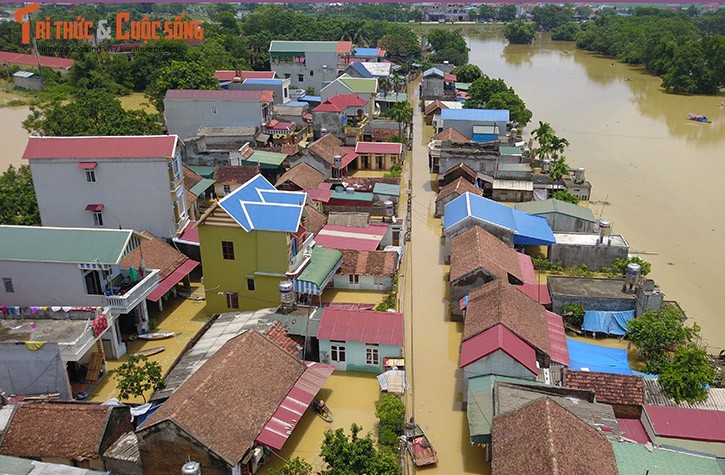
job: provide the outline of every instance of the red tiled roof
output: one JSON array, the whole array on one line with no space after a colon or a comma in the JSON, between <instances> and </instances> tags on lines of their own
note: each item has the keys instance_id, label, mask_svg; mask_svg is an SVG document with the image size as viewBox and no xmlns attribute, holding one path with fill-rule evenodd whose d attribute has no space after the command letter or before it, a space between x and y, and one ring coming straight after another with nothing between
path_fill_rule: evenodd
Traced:
<instances>
[{"instance_id":1,"label":"red tiled roof","mask_svg":"<svg viewBox=\"0 0 725 475\"><path fill-rule=\"evenodd\" d=\"M356 250L376 250L380 244L388 229L388 224L372 224L366 228L342 226L326 225L318 234L315 238L316 242L323 247L343 250L347 249Z\"/></svg>"},{"instance_id":2,"label":"red tiled roof","mask_svg":"<svg viewBox=\"0 0 725 475\"><path fill-rule=\"evenodd\" d=\"M164 240L156 237L146 231L139 233L146 238L141 240L140 246L124 256L121 260L119 264L122 268L129 268L132 266L138 269L140 265L141 256L143 256L144 265L146 269L159 269L159 279L163 280L179 267L190 259Z\"/></svg>"},{"instance_id":3,"label":"red tiled roof","mask_svg":"<svg viewBox=\"0 0 725 475\"><path fill-rule=\"evenodd\" d=\"M311 200L326 203L330 201L332 194L332 190L328 189L315 188L313 189L305 190Z\"/></svg>"},{"instance_id":4,"label":"red tiled roof","mask_svg":"<svg viewBox=\"0 0 725 475\"><path fill-rule=\"evenodd\" d=\"M447 141L455 143L467 143L471 141L464 135L452 127L448 127L433 137L432 140Z\"/></svg>"},{"instance_id":5,"label":"red tiled roof","mask_svg":"<svg viewBox=\"0 0 725 475\"><path fill-rule=\"evenodd\" d=\"M242 165L216 165L214 173L214 182L220 184L243 184L247 182L260 173L256 166Z\"/></svg>"},{"instance_id":6,"label":"red tiled roof","mask_svg":"<svg viewBox=\"0 0 725 475\"><path fill-rule=\"evenodd\" d=\"M359 154L402 154L402 143L386 142L358 142L355 148L355 152Z\"/></svg>"},{"instance_id":7,"label":"red tiled roof","mask_svg":"<svg viewBox=\"0 0 725 475\"><path fill-rule=\"evenodd\" d=\"M444 180L445 179L452 174L456 173L461 174L465 174L471 177L471 179L475 179L478 177L478 173L465 163L461 163L446 171L443 175Z\"/></svg>"},{"instance_id":8,"label":"red tiled roof","mask_svg":"<svg viewBox=\"0 0 725 475\"><path fill-rule=\"evenodd\" d=\"M237 73L241 73L240 77L242 81L249 78L258 79L274 79L277 74L273 71L239 71L221 70L217 70L214 74L215 78L221 81L231 81L235 77L237 77Z\"/></svg>"},{"instance_id":9,"label":"red tiled roof","mask_svg":"<svg viewBox=\"0 0 725 475\"><path fill-rule=\"evenodd\" d=\"M453 283L466 276L481 269L491 276L509 282L509 275L521 283L523 280L516 251L477 225L468 230L452 238L450 246L450 282Z\"/></svg>"},{"instance_id":10,"label":"red tiled roof","mask_svg":"<svg viewBox=\"0 0 725 475\"><path fill-rule=\"evenodd\" d=\"M329 308L324 309L317 336L318 340L335 340L397 346L403 346L403 314L390 312L381 312L360 310L358 311Z\"/></svg>"},{"instance_id":11,"label":"red tiled roof","mask_svg":"<svg viewBox=\"0 0 725 475\"><path fill-rule=\"evenodd\" d=\"M651 441L640 419L625 419L617 418L618 424L623 436L640 444L645 444Z\"/></svg>"},{"instance_id":12,"label":"red tiled roof","mask_svg":"<svg viewBox=\"0 0 725 475\"><path fill-rule=\"evenodd\" d=\"M645 406L646 415L652 426L656 435L662 437L696 440L711 442L725 442L725 411L718 411L661 406Z\"/></svg>"},{"instance_id":13,"label":"red tiled roof","mask_svg":"<svg viewBox=\"0 0 725 475\"><path fill-rule=\"evenodd\" d=\"M313 112L341 112L350 107L362 107L367 105L368 103L355 94L337 94L313 109Z\"/></svg>"},{"instance_id":14,"label":"red tiled roof","mask_svg":"<svg viewBox=\"0 0 725 475\"><path fill-rule=\"evenodd\" d=\"M399 134L399 132L397 129L381 128L372 129L371 135L373 140L382 141L389 140L390 138Z\"/></svg>"},{"instance_id":15,"label":"red tiled roof","mask_svg":"<svg viewBox=\"0 0 725 475\"><path fill-rule=\"evenodd\" d=\"M174 156L176 148L177 136L118 136L96 137L30 137L22 159L91 159L156 158L168 158Z\"/></svg>"},{"instance_id":16,"label":"red tiled roof","mask_svg":"<svg viewBox=\"0 0 725 475\"><path fill-rule=\"evenodd\" d=\"M354 153L350 153L350 150L346 150L342 145L342 141L333 135L328 133L316 141L308 145L307 148L310 152L324 160L334 167L334 158L337 154L343 157L342 164L342 168L358 157Z\"/></svg>"},{"instance_id":17,"label":"red tiled roof","mask_svg":"<svg viewBox=\"0 0 725 475\"><path fill-rule=\"evenodd\" d=\"M467 192L473 193L478 196L483 196L483 191L464 178L460 177L458 179L442 187L439 191L435 202L437 202L450 195L455 193L459 196Z\"/></svg>"},{"instance_id":18,"label":"red tiled roof","mask_svg":"<svg viewBox=\"0 0 725 475\"><path fill-rule=\"evenodd\" d=\"M540 305L502 280L496 279L470 292L464 324L463 340L468 339L498 324L502 324L534 347L549 355L550 348L548 330L548 320L544 308Z\"/></svg>"},{"instance_id":19,"label":"red tiled roof","mask_svg":"<svg viewBox=\"0 0 725 475\"><path fill-rule=\"evenodd\" d=\"M398 252L357 250L342 250L343 260L339 272L343 274L369 275L376 276L390 276L394 274L396 270L398 261Z\"/></svg>"},{"instance_id":20,"label":"red tiled roof","mask_svg":"<svg viewBox=\"0 0 725 475\"><path fill-rule=\"evenodd\" d=\"M546 310L547 320L547 325L550 349L549 354L550 358L554 361L568 366L570 362L562 316Z\"/></svg>"},{"instance_id":21,"label":"red tiled roof","mask_svg":"<svg viewBox=\"0 0 725 475\"><path fill-rule=\"evenodd\" d=\"M527 368L534 375L538 374L536 355L536 350L515 334L502 325L497 325L461 343L460 363L460 367L463 368L476 361L498 350L503 351Z\"/></svg>"},{"instance_id":22,"label":"red tiled roof","mask_svg":"<svg viewBox=\"0 0 725 475\"><path fill-rule=\"evenodd\" d=\"M249 90L183 90L175 89L173 90L168 90L164 99L175 100L194 100L217 101L230 101L253 102L267 103L273 101L274 91L258 90L253 91Z\"/></svg>"},{"instance_id":23,"label":"red tiled roof","mask_svg":"<svg viewBox=\"0 0 725 475\"><path fill-rule=\"evenodd\" d=\"M279 321L274 321L269 329L264 333L268 338L296 358L302 349L304 344L304 338L297 336L293 336L288 334L285 324ZM300 337L302 341L300 343Z\"/></svg>"},{"instance_id":24,"label":"red tiled roof","mask_svg":"<svg viewBox=\"0 0 725 475\"><path fill-rule=\"evenodd\" d=\"M437 99L430 103L426 106L425 107L424 113L426 116L429 115L435 111L441 109L447 109L448 107L439 100ZM450 126L449 128L445 130L452 129ZM439 140L437 139L433 138L435 139L433 140Z\"/></svg>"},{"instance_id":25,"label":"red tiled roof","mask_svg":"<svg viewBox=\"0 0 725 475\"><path fill-rule=\"evenodd\" d=\"M524 283L527 284L537 284L538 282L531 257L523 253L517 253L517 255Z\"/></svg>"},{"instance_id":26,"label":"red tiled roof","mask_svg":"<svg viewBox=\"0 0 725 475\"><path fill-rule=\"evenodd\" d=\"M322 228L326 225L327 221L327 217L312 206L306 204L303 209L302 217L303 223L305 227L308 231L314 233L316 236Z\"/></svg>"},{"instance_id":27,"label":"red tiled roof","mask_svg":"<svg viewBox=\"0 0 725 475\"><path fill-rule=\"evenodd\" d=\"M642 376L616 374L582 371L576 371L564 369L563 382L564 386L577 389L582 389L591 390L595 392L596 401L600 403L630 405L640 406L644 404L644 382Z\"/></svg>"},{"instance_id":28,"label":"red tiled roof","mask_svg":"<svg viewBox=\"0 0 725 475\"><path fill-rule=\"evenodd\" d=\"M35 66L38 64L35 56L30 54L23 54L11 52L0 52L0 63L9 63L22 65ZM74 60L49 56L39 56L41 66L58 69L69 69L74 64Z\"/></svg>"},{"instance_id":29,"label":"red tiled roof","mask_svg":"<svg viewBox=\"0 0 725 475\"><path fill-rule=\"evenodd\" d=\"M350 41L338 41L337 44L337 48L336 52L339 54L346 54L351 52L353 47L352 42Z\"/></svg>"},{"instance_id":30,"label":"red tiled roof","mask_svg":"<svg viewBox=\"0 0 725 475\"><path fill-rule=\"evenodd\" d=\"M190 259L189 258L186 262L177 268L163 280L159 282L158 287L148 294L147 299L156 302L160 299L179 282L198 266L200 262Z\"/></svg>"}]
</instances>

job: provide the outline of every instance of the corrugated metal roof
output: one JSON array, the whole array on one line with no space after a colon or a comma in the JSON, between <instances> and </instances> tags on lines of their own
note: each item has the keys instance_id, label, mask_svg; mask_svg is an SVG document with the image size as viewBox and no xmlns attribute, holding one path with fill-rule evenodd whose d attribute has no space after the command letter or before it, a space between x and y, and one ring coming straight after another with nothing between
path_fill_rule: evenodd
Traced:
<instances>
[{"instance_id":1,"label":"corrugated metal roof","mask_svg":"<svg viewBox=\"0 0 725 475\"><path fill-rule=\"evenodd\" d=\"M525 191L533 191L533 181L520 180L494 179L492 186L494 190L502 190Z\"/></svg>"},{"instance_id":2,"label":"corrugated metal roof","mask_svg":"<svg viewBox=\"0 0 725 475\"><path fill-rule=\"evenodd\" d=\"M436 76L441 77L439 78L444 78L445 74L444 72L437 68L432 68L426 69L423 73L423 77Z\"/></svg>"},{"instance_id":3,"label":"corrugated metal roof","mask_svg":"<svg viewBox=\"0 0 725 475\"><path fill-rule=\"evenodd\" d=\"M317 244L330 248L339 249L362 250L376 250L379 246L388 229L388 225L379 225L375 224L365 228L360 228L344 226L328 225L324 226L315 238Z\"/></svg>"},{"instance_id":4,"label":"corrugated metal roof","mask_svg":"<svg viewBox=\"0 0 725 475\"><path fill-rule=\"evenodd\" d=\"M673 399L669 398L660 383L655 378L645 379L645 403L649 405L660 406L680 407L694 409L721 411L725 411L725 388L714 388L712 387L708 389L708 399L703 402L699 402L692 404L686 402L676 403Z\"/></svg>"},{"instance_id":5,"label":"corrugated metal roof","mask_svg":"<svg viewBox=\"0 0 725 475\"><path fill-rule=\"evenodd\" d=\"M379 194L389 196L400 196L400 185L397 185L377 182L374 186L373 191L374 194Z\"/></svg>"},{"instance_id":6,"label":"corrugated metal roof","mask_svg":"<svg viewBox=\"0 0 725 475\"><path fill-rule=\"evenodd\" d=\"M406 93L401 93L397 92L395 93L379 94L375 97L375 101L378 102L391 103L406 102L408 101L408 97Z\"/></svg>"},{"instance_id":7,"label":"corrugated metal roof","mask_svg":"<svg viewBox=\"0 0 725 475\"><path fill-rule=\"evenodd\" d=\"M314 284L321 289L330 275L341 265L342 258L342 254L339 250L320 247L316 246L313 250L310 262L296 280L300 281L309 282Z\"/></svg>"},{"instance_id":8,"label":"corrugated metal roof","mask_svg":"<svg viewBox=\"0 0 725 475\"><path fill-rule=\"evenodd\" d=\"M130 230L61 228L20 226L11 226L1 225L0 230L0 260L44 262L83 263L118 264L134 232Z\"/></svg>"},{"instance_id":9,"label":"corrugated metal roof","mask_svg":"<svg viewBox=\"0 0 725 475\"><path fill-rule=\"evenodd\" d=\"M59 464L43 462L15 457L0 455L0 474L5 475L106 475L108 472L85 469L86 468L78 468Z\"/></svg>"},{"instance_id":10,"label":"corrugated metal roof","mask_svg":"<svg viewBox=\"0 0 725 475\"><path fill-rule=\"evenodd\" d=\"M534 215L556 213L569 216L589 222L597 222L591 209L581 206L555 199L546 199L546 200L517 203L513 208Z\"/></svg>"},{"instance_id":11,"label":"corrugated metal roof","mask_svg":"<svg viewBox=\"0 0 725 475\"><path fill-rule=\"evenodd\" d=\"M357 191L349 192L345 190L339 190L337 189L332 192L331 199L335 200L348 201L354 201L373 202L373 194L368 192L359 192Z\"/></svg>"},{"instance_id":12,"label":"corrugated metal roof","mask_svg":"<svg viewBox=\"0 0 725 475\"><path fill-rule=\"evenodd\" d=\"M499 146L499 155L521 156L523 153L522 149L520 147L506 146Z\"/></svg>"},{"instance_id":13,"label":"corrugated metal roof","mask_svg":"<svg viewBox=\"0 0 725 475\"><path fill-rule=\"evenodd\" d=\"M35 73L34 72L26 71L18 71L12 75L14 77L29 78L35 75Z\"/></svg>"},{"instance_id":14,"label":"corrugated metal roof","mask_svg":"<svg viewBox=\"0 0 725 475\"><path fill-rule=\"evenodd\" d=\"M226 102L230 101L253 102L272 102L273 98L273 92L261 90L173 90L171 89L166 92L165 100L193 100L216 101L221 101Z\"/></svg>"},{"instance_id":15,"label":"corrugated metal roof","mask_svg":"<svg viewBox=\"0 0 725 475\"><path fill-rule=\"evenodd\" d=\"M199 262L189 259L176 269L159 283L158 287L145 297L149 300L156 302L165 294L170 290L180 281L199 265Z\"/></svg>"},{"instance_id":16,"label":"corrugated metal roof","mask_svg":"<svg viewBox=\"0 0 725 475\"><path fill-rule=\"evenodd\" d=\"M24 54L9 52L0 52L0 63L10 63L36 66L38 60L35 55L29 54ZM69 69L74 63L75 60L50 56L41 56L39 58L41 66L52 68L56 68Z\"/></svg>"},{"instance_id":17,"label":"corrugated metal roof","mask_svg":"<svg viewBox=\"0 0 725 475\"><path fill-rule=\"evenodd\" d=\"M279 86L283 84L283 80L274 78L247 78L242 82L245 84L270 85L273 86Z\"/></svg>"},{"instance_id":18,"label":"corrugated metal roof","mask_svg":"<svg viewBox=\"0 0 725 475\"><path fill-rule=\"evenodd\" d=\"M625 442L618 442L613 440L612 443L617 464L620 475L679 475L683 474L712 475L723 475L715 457L708 457L660 448L649 449L643 445Z\"/></svg>"},{"instance_id":19,"label":"corrugated metal roof","mask_svg":"<svg viewBox=\"0 0 725 475\"><path fill-rule=\"evenodd\" d=\"M285 159L287 158L287 154L265 151L256 150L244 161L254 164L258 163L262 165L280 166Z\"/></svg>"},{"instance_id":20,"label":"corrugated metal roof","mask_svg":"<svg viewBox=\"0 0 725 475\"><path fill-rule=\"evenodd\" d=\"M645 405L644 407L647 418L651 424L657 436L663 437L725 443L725 411L716 411L675 407Z\"/></svg>"},{"instance_id":21,"label":"corrugated metal roof","mask_svg":"<svg viewBox=\"0 0 725 475\"><path fill-rule=\"evenodd\" d=\"M167 136L117 136L95 137L91 136L79 137L30 137L22 158L27 159L100 159L109 158L113 159L134 158L172 158L175 154L178 137L174 135Z\"/></svg>"},{"instance_id":22,"label":"corrugated metal roof","mask_svg":"<svg viewBox=\"0 0 725 475\"><path fill-rule=\"evenodd\" d=\"M274 40L270 42L269 52L278 56L285 54L303 54L306 52L327 52L329 53L338 51L338 41L288 41Z\"/></svg>"},{"instance_id":23,"label":"corrugated metal roof","mask_svg":"<svg viewBox=\"0 0 725 475\"><path fill-rule=\"evenodd\" d=\"M371 78L353 78L348 75L342 75L337 79L349 88L352 92L356 93L360 93L369 94L376 93L378 88L378 84L377 79Z\"/></svg>"},{"instance_id":24,"label":"corrugated metal roof","mask_svg":"<svg viewBox=\"0 0 725 475\"><path fill-rule=\"evenodd\" d=\"M211 166L205 166L187 165L188 168L197 174L205 178L212 179L214 175L215 167Z\"/></svg>"},{"instance_id":25,"label":"corrugated metal roof","mask_svg":"<svg viewBox=\"0 0 725 475\"><path fill-rule=\"evenodd\" d=\"M568 348L566 340L566 336L563 324L563 320L561 316L547 310L546 312L547 318L549 341L549 356L554 361L568 366L570 363Z\"/></svg>"},{"instance_id":26,"label":"corrugated metal roof","mask_svg":"<svg viewBox=\"0 0 725 475\"><path fill-rule=\"evenodd\" d=\"M355 152L359 154L402 154L402 144L395 142L357 142L355 149Z\"/></svg>"},{"instance_id":27,"label":"corrugated metal roof","mask_svg":"<svg viewBox=\"0 0 725 475\"><path fill-rule=\"evenodd\" d=\"M208 189L214 185L214 180L207 178L203 178L198 182L188 191L197 196L201 195Z\"/></svg>"},{"instance_id":28,"label":"corrugated metal roof","mask_svg":"<svg viewBox=\"0 0 725 475\"><path fill-rule=\"evenodd\" d=\"M353 49L355 57L359 57L376 58L383 55L380 54L381 50L377 48L372 48L356 47Z\"/></svg>"},{"instance_id":29,"label":"corrugated metal roof","mask_svg":"<svg viewBox=\"0 0 725 475\"><path fill-rule=\"evenodd\" d=\"M106 450L103 456L110 459L126 461L134 463L138 463L140 460L140 454L138 446L138 440L134 432L129 432L124 434Z\"/></svg>"},{"instance_id":30,"label":"corrugated metal roof","mask_svg":"<svg viewBox=\"0 0 725 475\"><path fill-rule=\"evenodd\" d=\"M460 360L460 367L463 368L476 361L498 350L502 350L517 361L534 375L538 374L538 369L536 363L536 350L504 326L499 324L494 326L483 332L461 343Z\"/></svg>"},{"instance_id":31,"label":"corrugated metal roof","mask_svg":"<svg viewBox=\"0 0 725 475\"><path fill-rule=\"evenodd\" d=\"M486 122L497 121L504 121L508 122L510 118L509 110L468 109L443 109L441 112L441 117L442 121L451 120L478 121Z\"/></svg>"},{"instance_id":32,"label":"corrugated metal roof","mask_svg":"<svg viewBox=\"0 0 725 475\"><path fill-rule=\"evenodd\" d=\"M617 418L618 423L623 436L640 444L645 444L651 441L640 419L627 419Z\"/></svg>"},{"instance_id":33,"label":"corrugated metal roof","mask_svg":"<svg viewBox=\"0 0 725 475\"><path fill-rule=\"evenodd\" d=\"M354 310L334 309L329 307L324 310L317 336L319 340L335 340L397 346L403 346L403 314L393 312L380 312L364 310Z\"/></svg>"}]
</instances>

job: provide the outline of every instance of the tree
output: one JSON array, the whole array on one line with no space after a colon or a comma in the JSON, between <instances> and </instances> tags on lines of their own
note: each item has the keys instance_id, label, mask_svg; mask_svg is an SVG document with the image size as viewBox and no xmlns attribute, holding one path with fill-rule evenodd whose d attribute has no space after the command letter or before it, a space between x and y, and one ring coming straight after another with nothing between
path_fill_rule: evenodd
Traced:
<instances>
[{"instance_id":1,"label":"tree","mask_svg":"<svg viewBox=\"0 0 725 475\"><path fill-rule=\"evenodd\" d=\"M569 304L562 307L562 315L564 322L577 328L581 328L584 318L585 312L585 308L580 305L576 304Z\"/></svg>"},{"instance_id":2,"label":"tree","mask_svg":"<svg viewBox=\"0 0 725 475\"><path fill-rule=\"evenodd\" d=\"M689 328L684 325L681 313L670 305L664 305L660 311L647 310L639 316L629 321L627 326L626 337L636 344L644 358L648 359L654 355L662 354L665 350L674 348L691 340L699 331L698 327Z\"/></svg>"},{"instance_id":3,"label":"tree","mask_svg":"<svg viewBox=\"0 0 725 475\"><path fill-rule=\"evenodd\" d=\"M486 103L486 109L505 110L509 110L511 120L522 126L526 126L530 121L533 115L533 114L526 106L523 100L512 90L507 90L509 91L498 92L492 95Z\"/></svg>"},{"instance_id":4,"label":"tree","mask_svg":"<svg viewBox=\"0 0 725 475\"><path fill-rule=\"evenodd\" d=\"M535 25L525 23L521 20L516 20L506 24L503 30L504 37L512 44L531 44L535 35Z\"/></svg>"},{"instance_id":5,"label":"tree","mask_svg":"<svg viewBox=\"0 0 725 475\"><path fill-rule=\"evenodd\" d=\"M145 392L149 390L157 390L165 388L165 382L162 376L162 369L159 363L154 361L149 361L147 356L141 355L140 356L131 355L128 360L121 365L115 370L114 377L117 381L117 387L120 393L120 398L125 399L132 397L142 397L145 404L146 401Z\"/></svg>"},{"instance_id":6,"label":"tree","mask_svg":"<svg viewBox=\"0 0 725 475\"><path fill-rule=\"evenodd\" d=\"M685 401L692 404L704 401L708 399L707 385L713 384L716 375L716 371L709 361L705 350L692 343L679 346L675 352L672 362L665 366L658 376L658 380L662 385L668 395L678 403Z\"/></svg>"},{"instance_id":7,"label":"tree","mask_svg":"<svg viewBox=\"0 0 725 475\"><path fill-rule=\"evenodd\" d=\"M651 270L651 263L644 260L637 256L632 257L627 259L620 258L616 259L610 268L611 271L617 275L623 277L625 276L628 263L634 263L640 265L640 272L643 277L649 274Z\"/></svg>"},{"instance_id":8,"label":"tree","mask_svg":"<svg viewBox=\"0 0 725 475\"><path fill-rule=\"evenodd\" d=\"M515 20L516 16L516 6L512 4L507 4L502 6L498 10L498 19L503 22L510 22Z\"/></svg>"},{"instance_id":9,"label":"tree","mask_svg":"<svg viewBox=\"0 0 725 475\"><path fill-rule=\"evenodd\" d=\"M276 469L270 469L269 472L270 475L312 475L313 471L313 467L308 463L299 457L295 457L288 461L283 467Z\"/></svg>"},{"instance_id":10,"label":"tree","mask_svg":"<svg viewBox=\"0 0 725 475\"><path fill-rule=\"evenodd\" d=\"M395 121L399 123L399 136L404 136L402 131L404 122L406 124L411 122L413 118L413 111L412 107L410 103L406 101L395 103L390 109L388 113L389 117Z\"/></svg>"},{"instance_id":11,"label":"tree","mask_svg":"<svg viewBox=\"0 0 725 475\"><path fill-rule=\"evenodd\" d=\"M570 144L568 140L554 135L550 139L550 150L552 155L555 159L559 157L565 150Z\"/></svg>"},{"instance_id":12,"label":"tree","mask_svg":"<svg viewBox=\"0 0 725 475\"><path fill-rule=\"evenodd\" d=\"M385 394L375 405L376 411L376 415L379 421L378 426L378 439L380 444L394 448L398 447L399 438L403 433L405 421L405 407L401 400L396 396L391 394Z\"/></svg>"},{"instance_id":13,"label":"tree","mask_svg":"<svg viewBox=\"0 0 725 475\"><path fill-rule=\"evenodd\" d=\"M346 436L342 427L334 431L330 430L325 431L320 454L329 468L322 471L322 475L400 475L400 467L394 454L388 450L376 450L374 441L369 433L362 438L358 436L362 428L353 422L351 429L351 437Z\"/></svg>"},{"instance_id":14,"label":"tree","mask_svg":"<svg viewBox=\"0 0 725 475\"><path fill-rule=\"evenodd\" d=\"M225 47L220 39L215 38L207 40L200 45L192 49L189 54L190 60L199 63L212 72L216 70L232 70L240 66L240 61L236 59Z\"/></svg>"},{"instance_id":15,"label":"tree","mask_svg":"<svg viewBox=\"0 0 725 475\"><path fill-rule=\"evenodd\" d=\"M560 159L551 163L549 167L549 174L551 178L556 181L560 180L564 177L568 176L570 172L570 169L568 165L565 161L564 157L561 157Z\"/></svg>"},{"instance_id":16,"label":"tree","mask_svg":"<svg viewBox=\"0 0 725 475\"><path fill-rule=\"evenodd\" d=\"M546 31L552 31L564 24L570 21L574 12L570 6L564 8L553 5L538 5L532 11L532 19L537 28Z\"/></svg>"},{"instance_id":17,"label":"tree","mask_svg":"<svg viewBox=\"0 0 725 475\"><path fill-rule=\"evenodd\" d=\"M478 18L482 20L490 21L496 18L496 11L494 7L490 5L481 5L478 10Z\"/></svg>"},{"instance_id":18,"label":"tree","mask_svg":"<svg viewBox=\"0 0 725 475\"><path fill-rule=\"evenodd\" d=\"M30 108L31 113L23 123L23 127L32 134L44 136L95 136L118 135L153 135L162 133L162 126L158 114L150 114L141 110L124 110L119 100L110 93L100 90L91 90L78 92L76 100L66 103L56 102Z\"/></svg>"},{"instance_id":19,"label":"tree","mask_svg":"<svg viewBox=\"0 0 725 475\"><path fill-rule=\"evenodd\" d=\"M170 65L162 68L154 78L147 89L146 93L150 100L160 112L164 110L164 98L168 89L203 89L208 90L221 89L218 80L214 77L212 72L201 64L197 62L190 62L172 61Z\"/></svg>"},{"instance_id":20,"label":"tree","mask_svg":"<svg viewBox=\"0 0 725 475\"><path fill-rule=\"evenodd\" d=\"M138 92L145 91L154 74L158 72L161 68L170 64L172 60L180 61L184 61L188 60L189 52L189 48L187 44L181 41L175 41L165 40L163 43L159 42L150 43L141 47L135 52L131 63L133 74L134 90Z\"/></svg>"},{"instance_id":21,"label":"tree","mask_svg":"<svg viewBox=\"0 0 725 475\"><path fill-rule=\"evenodd\" d=\"M577 32L579 31L579 25L574 22L567 22L553 30L551 38L557 41L575 41Z\"/></svg>"},{"instance_id":22,"label":"tree","mask_svg":"<svg viewBox=\"0 0 725 475\"><path fill-rule=\"evenodd\" d=\"M469 49L465 39L459 31L441 30L434 30L428 34L427 39L432 49L435 53L432 59L437 62L449 61L451 63L461 65L468 63L468 55Z\"/></svg>"},{"instance_id":23,"label":"tree","mask_svg":"<svg viewBox=\"0 0 725 475\"><path fill-rule=\"evenodd\" d=\"M483 75L482 71L477 65L469 64L465 64L455 68L452 73L457 76L457 81L465 83L472 83Z\"/></svg>"},{"instance_id":24,"label":"tree","mask_svg":"<svg viewBox=\"0 0 725 475\"><path fill-rule=\"evenodd\" d=\"M81 53L75 58L73 66L71 66L68 78L69 84L75 89L99 89L115 94L121 93L123 89L119 84L114 81L110 75L105 71L99 62L98 57L95 53Z\"/></svg>"},{"instance_id":25,"label":"tree","mask_svg":"<svg viewBox=\"0 0 725 475\"><path fill-rule=\"evenodd\" d=\"M16 169L13 165L10 165L6 171L0 177L0 224L5 225L14 225L37 226L41 225L39 211L33 185L32 176L28 165L23 165Z\"/></svg>"},{"instance_id":26,"label":"tree","mask_svg":"<svg viewBox=\"0 0 725 475\"><path fill-rule=\"evenodd\" d=\"M493 95L499 92L505 92L511 90L502 78L492 79L486 75L482 75L481 77L473 81L468 91L469 98L464 104L464 108L484 108L491 97Z\"/></svg>"},{"instance_id":27,"label":"tree","mask_svg":"<svg viewBox=\"0 0 725 475\"><path fill-rule=\"evenodd\" d=\"M551 142L555 135L554 130L550 123L539 121L539 127L533 130L533 136L537 141L538 147L534 149L534 152L537 157L546 158L551 152Z\"/></svg>"},{"instance_id":28,"label":"tree","mask_svg":"<svg viewBox=\"0 0 725 475\"><path fill-rule=\"evenodd\" d=\"M567 190L559 190L554 192L552 196L555 199L573 204L578 205L579 201L577 197L573 195Z\"/></svg>"},{"instance_id":29,"label":"tree","mask_svg":"<svg viewBox=\"0 0 725 475\"><path fill-rule=\"evenodd\" d=\"M392 58L403 59L410 59L420 55L420 43L418 37L412 29L406 26L396 25L388 25L386 34L380 41L380 47L385 50Z\"/></svg>"}]
</instances>

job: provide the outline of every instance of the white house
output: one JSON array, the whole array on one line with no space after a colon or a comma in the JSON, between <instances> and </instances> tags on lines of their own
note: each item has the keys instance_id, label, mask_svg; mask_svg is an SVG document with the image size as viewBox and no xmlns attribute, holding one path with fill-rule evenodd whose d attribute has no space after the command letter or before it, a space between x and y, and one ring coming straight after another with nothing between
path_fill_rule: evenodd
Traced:
<instances>
[{"instance_id":1,"label":"white house","mask_svg":"<svg viewBox=\"0 0 725 475\"><path fill-rule=\"evenodd\" d=\"M393 251L346 250L342 250L343 258L341 267L333 278L333 284L335 288L348 289L373 290L387 291L392 288L393 278L397 270L399 257L398 253Z\"/></svg>"},{"instance_id":2,"label":"white house","mask_svg":"<svg viewBox=\"0 0 725 475\"><path fill-rule=\"evenodd\" d=\"M176 136L109 136L105 137L31 137L22 158L29 162L41 218L43 226L145 230L158 237L173 238L182 232L189 221L186 209L186 199L180 149L181 143Z\"/></svg>"},{"instance_id":3,"label":"white house","mask_svg":"<svg viewBox=\"0 0 725 475\"><path fill-rule=\"evenodd\" d=\"M289 79L293 87L305 90L309 88L318 93L326 83L334 80L349 65L352 52L352 43L348 41L283 41L275 40L270 43L269 51L270 57L270 69L276 72L278 78Z\"/></svg>"}]
</instances>

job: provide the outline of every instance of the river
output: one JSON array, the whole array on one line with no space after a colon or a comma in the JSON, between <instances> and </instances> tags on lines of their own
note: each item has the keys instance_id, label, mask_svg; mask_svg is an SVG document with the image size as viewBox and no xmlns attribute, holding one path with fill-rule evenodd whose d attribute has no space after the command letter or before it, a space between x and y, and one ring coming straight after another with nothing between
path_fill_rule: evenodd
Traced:
<instances>
[{"instance_id":1,"label":"river","mask_svg":"<svg viewBox=\"0 0 725 475\"><path fill-rule=\"evenodd\" d=\"M611 59L578 50L570 42L555 42L542 35L533 45L507 45L502 38L469 38L470 62L477 65L489 76L503 78L522 98L535 114L524 137L542 121L551 123L557 133L572 142L566 154L570 166L586 168L586 178L593 184L592 201L606 202L610 205L590 204L596 214L613 221L613 232L623 234L629 243L631 252L652 263L652 275L666 295L666 299L679 301L691 321L699 324L711 354L725 347L725 320L720 312L725 306L725 291L722 286L722 267L725 262L721 253L724 232L721 186L725 171L725 109L719 105L723 97L703 96L681 96L664 93L660 88L661 80L635 67L617 63ZM711 125L686 120L688 111L703 114L713 120Z\"/></svg>"}]
</instances>

